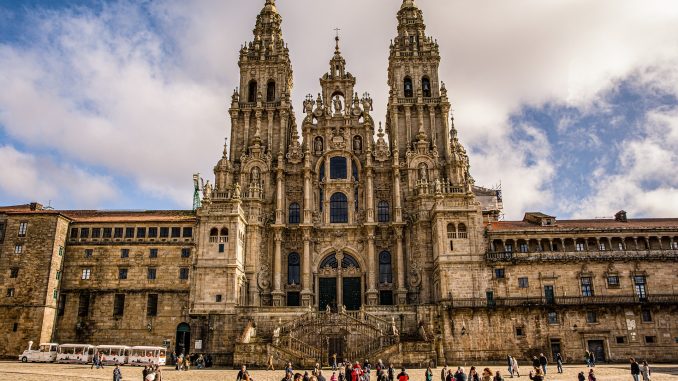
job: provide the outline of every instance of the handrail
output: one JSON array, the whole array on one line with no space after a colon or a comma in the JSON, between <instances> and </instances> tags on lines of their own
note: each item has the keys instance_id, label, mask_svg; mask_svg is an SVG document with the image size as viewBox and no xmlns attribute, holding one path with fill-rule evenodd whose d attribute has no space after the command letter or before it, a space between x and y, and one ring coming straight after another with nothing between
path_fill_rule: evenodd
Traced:
<instances>
[{"instance_id":1,"label":"handrail","mask_svg":"<svg viewBox=\"0 0 678 381\"><path fill-rule=\"evenodd\" d=\"M454 298L441 301L442 303L454 308L475 308L480 307L489 308L506 307L529 306L559 306L582 305L607 305L630 304L655 304L678 303L678 294L655 294L642 297L626 294L628 295L604 295L582 296L556 296L552 298L540 297L514 297L489 299L483 298L466 298L460 299Z\"/></svg>"}]
</instances>

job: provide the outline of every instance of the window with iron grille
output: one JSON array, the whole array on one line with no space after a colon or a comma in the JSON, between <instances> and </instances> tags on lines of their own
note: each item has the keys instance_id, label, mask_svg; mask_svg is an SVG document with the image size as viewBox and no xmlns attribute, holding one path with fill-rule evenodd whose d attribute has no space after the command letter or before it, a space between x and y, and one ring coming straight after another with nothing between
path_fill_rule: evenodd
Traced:
<instances>
[{"instance_id":1,"label":"window with iron grille","mask_svg":"<svg viewBox=\"0 0 678 381\"><path fill-rule=\"evenodd\" d=\"M549 311L547 315L548 323L551 324L558 324L558 316L557 312L553 311Z\"/></svg>"},{"instance_id":2,"label":"window with iron grille","mask_svg":"<svg viewBox=\"0 0 678 381\"><path fill-rule=\"evenodd\" d=\"M120 268L119 270L119 274L118 279L121 280L126 280L128 277L128 269L126 268Z\"/></svg>"},{"instance_id":3,"label":"window with iron grille","mask_svg":"<svg viewBox=\"0 0 678 381\"><path fill-rule=\"evenodd\" d=\"M158 304L158 294L148 294L147 297L147 316L157 316Z\"/></svg>"},{"instance_id":4,"label":"window with iron grille","mask_svg":"<svg viewBox=\"0 0 678 381\"><path fill-rule=\"evenodd\" d=\"M121 258L128 258L129 256L129 251L130 253L129 249L123 248L125 249L121 249Z\"/></svg>"},{"instance_id":5,"label":"window with iron grille","mask_svg":"<svg viewBox=\"0 0 678 381\"><path fill-rule=\"evenodd\" d=\"M115 294L114 298L114 302L113 315L116 316L122 316L124 315L125 303L125 294Z\"/></svg>"},{"instance_id":6,"label":"window with iron grille","mask_svg":"<svg viewBox=\"0 0 678 381\"><path fill-rule=\"evenodd\" d=\"M297 203L291 203L289 207L289 211L288 220L290 224L299 224L300 222L300 205Z\"/></svg>"},{"instance_id":7,"label":"window with iron grille","mask_svg":"<svg viewBox=\"0 0 678 381\"><path fill-rule=\"evenodd\" d=\"M378 203L378 222L389 222L390 220L390 210L389 203L383 200Z\"/></svg>"},{"instance_id":8,"label":"window with iron grille","mask_svg":"<svg viewBox=\"0 0 678 381\"><path fill-rule=\"evenodd\" d=\"M152 258L157 258L158 256L158 249L156 248L151 248L149 251L149 257Z\"/></svg>"},{"instance_id":9,"label":"window with iron grille","mask_svg":"<svg viewBox=\"0 0 678 381\"><path fill-rule=\"evenodd\" d=\"M501 279L505 278L505 270L502 268L498 268L494 270L495 276L495 278Z\"/></svg>"},{"instance_id":10,"label":"window with iron grille","mask_svg":"<svg viewBox=\"0 0 678 381\"><path fill-rule=\"evenodd\" d=\"M592 281L591 277L582 277L581 280L581 288L582 296L589 297L594 295L594 293Z\"/></svg>"},{"instance_id":11,"label":"window with iron grille","mask_svg":"<svg viewBox=\"0 0 678 381\"><path fill-rule=\"evenodd\" d=\"M191 249L189 248L182 248L181 251L181 257L184 258L189 258L191 253Z\"/></svg>"},{"instance_id":12,"label":"window with iron grille","mask_svg":"<svg viewBox=\"0 0 678 381\"><path fill-rule=\"evenodd\" d=\"M155 280L157 275L157 269L155 268L148 268L147 271L147 279L151 280Z\"/></svg>"},{"instance_id":13,"label":"window with iron grille","mask_svg":"<svg viewBox=\"0 0 678 381\"><path fill-rule=\"evenodd\" d=\"M587 311L586 314L586 319L587 323L596 323L598 322L597 317L597 313L594 311Z\"/></svg>"},{"instance_id":14,"label":"window with iron grille","mask_svg":"<svg viewBox=\"0 0 678 381\"><path fill-rule=\"evenodd\" d=\"M182 280L187 280L189 277L189 268L185 267L183 267L179 269L179 279Z\"/></svg>"},{"instance_id":15,"label":"window with iron grille","mask_svg":"<svg viewBox=\"0 0 678 381\"><path fill-rule=\"evenodd\" d=\"M528 288L529 286L529 284L528 277L520 277L519 279L518 277L518 282L519 288Z\"/></svg>"},{"instance_id":16,"label":"window with iron grille","mask_svg":"<svg viewBox=\"0 0 678 381\"><path fill-rule=\"evenodd\" d=\"M339 192L332 195L330 201L330 223L348 223L348 201L346 195Z\"/></svg>"},{"instance_id":17,"label":"window with iron grille","mask_svg":"<svg viewBox=\"0 0 678 381\"><path fill-rule=\"evenodd\" d=\"M620 285L619 280L619 276L617 275L608 275L607 277L607 281L608 287L615 288L619 287Z\"/></svg>"},{"instance_id":18,"label":"window with iron grille","mask_svg":"<svg viewBox=\"0 0 678 381\"><path fill-rule=\"evenodd\" d=\"M330 179L347 179L347 159L344 157L332 157L330 160Z\"/></svg>"}]
</instances>

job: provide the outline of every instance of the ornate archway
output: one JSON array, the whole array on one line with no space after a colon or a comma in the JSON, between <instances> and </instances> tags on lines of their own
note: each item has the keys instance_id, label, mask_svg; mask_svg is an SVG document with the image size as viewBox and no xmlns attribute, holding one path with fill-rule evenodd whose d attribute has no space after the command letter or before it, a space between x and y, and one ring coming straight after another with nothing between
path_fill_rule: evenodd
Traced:
<instances>
[{"instance_id":1,"label":"ornate archway","mask_svg":"<svg viewBox=\"0 0 678 381\"><path fill-rule=\"evenodd\" d=\"M318 307L321 311L326 310L328 306L334 311L338 311L342 305L348 310L359 310L362 304L362 288L363 290L362 272L358 260L349 254L342 252L333 252L326 256L320 263L318 267L317 280L318 289L317 293L318 297Z\"/></svg>"}]
</instances>

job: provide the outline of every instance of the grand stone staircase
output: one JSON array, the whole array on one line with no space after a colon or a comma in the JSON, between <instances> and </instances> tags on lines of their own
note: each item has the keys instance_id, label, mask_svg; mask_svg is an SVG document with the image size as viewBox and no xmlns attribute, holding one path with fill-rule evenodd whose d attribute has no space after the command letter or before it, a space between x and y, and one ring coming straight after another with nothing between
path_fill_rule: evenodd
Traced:
<instances>
[{"instance_id":1,"label":"grand stone staircase","mask_svg":"<svg viewBox=\"0 0 678 381\"><path fill-rule=\"evenodd\" d=\"M328 365L329 359L333 353L337 353L339 362L344 359L355 361L361 361L373 354L380 353L399 343L399 333L390 322L363 311L344 311L336 313L328 312L310 311L292 320L273 329L270 342L249 345L242 343L237 346L235 356L238 362L253 364L261 362L261 352L272 355L276 359L302 366L312 366L317 363Z\"/></svg>"}]
</instances>

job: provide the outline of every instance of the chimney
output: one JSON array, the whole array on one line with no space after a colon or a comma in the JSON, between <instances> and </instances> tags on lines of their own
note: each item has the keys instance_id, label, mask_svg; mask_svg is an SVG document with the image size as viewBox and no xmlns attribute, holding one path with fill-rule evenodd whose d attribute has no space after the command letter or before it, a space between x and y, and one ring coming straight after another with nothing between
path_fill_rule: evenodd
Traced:
<instances>
[{"instance_id":1,"label":"chimney","mask_svg":"<svg viewBox=\"0 0 678 381\"><path fill-rule=\"evenodd\" d=\"M30 205L30 209L31 211L42 210L44 206L37 202L31 202Z\"/></svg>"},{"instance_id":2,"label":"chimney","mask_svg":"<svg viewBox=\"0 0 678 381\"><path fill-rule=\"evenodd\" d=\"M627 215L626 211L622 210L615 214L615 221L622 222L628 222L627 219Z\"/></svg>"}]
</instances>

